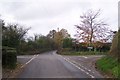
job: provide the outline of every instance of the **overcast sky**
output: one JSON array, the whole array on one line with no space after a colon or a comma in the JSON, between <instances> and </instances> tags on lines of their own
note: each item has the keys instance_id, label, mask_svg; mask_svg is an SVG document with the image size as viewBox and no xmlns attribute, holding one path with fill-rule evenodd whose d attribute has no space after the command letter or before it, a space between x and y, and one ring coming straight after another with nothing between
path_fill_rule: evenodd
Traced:
<instances>
[{"instance_id":1,"label":"overcast sky","mask_svg":"<svg viewBox=\"0 0 120 80\"><path fill-rule=\"evenodd\" d=\"M61 30L61 28L64 28L68 30L68 31L71 35L73 38L73 36L76 32L76 29L74 25L76 25L80 23L80 15L81 15L88 10L91 9L94 11L101 9L101 13L100 18L104 20L108 25L109 23L109 28L113 30L117 30L118 28L118 0L0 0L0 13L5 21L6 22L11 23L15 22L26 26L31 28L28 33L29 36L33 36L34 33L41 34L45 35L49 33L49 31L53 29L57 30L58 26Z\"/></svg>"}]
</instances>

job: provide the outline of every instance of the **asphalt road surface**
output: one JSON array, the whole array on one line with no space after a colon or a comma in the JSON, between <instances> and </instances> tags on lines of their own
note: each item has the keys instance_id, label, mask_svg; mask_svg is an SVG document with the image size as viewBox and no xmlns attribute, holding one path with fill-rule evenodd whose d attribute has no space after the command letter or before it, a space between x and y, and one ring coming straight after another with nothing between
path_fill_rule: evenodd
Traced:
<instances>
[{"instance_id":1,"label":"asphalt road surface","mask_svg":"<svg viewBox=\"0 0 120 80\"><path fill-rule=\"evenodd\" d=\"M15 77L20 78L103 78L103 76L97 71L96 70L94 67L94 62L101 57L103 56L63 56L56 54L56 51L50 51L52 52L48 52L41 54L35 55L19 56L18 57L18 62L22 63L24 65L20 68L22 68L22 71Z\"/></svg>"}]
</instances>

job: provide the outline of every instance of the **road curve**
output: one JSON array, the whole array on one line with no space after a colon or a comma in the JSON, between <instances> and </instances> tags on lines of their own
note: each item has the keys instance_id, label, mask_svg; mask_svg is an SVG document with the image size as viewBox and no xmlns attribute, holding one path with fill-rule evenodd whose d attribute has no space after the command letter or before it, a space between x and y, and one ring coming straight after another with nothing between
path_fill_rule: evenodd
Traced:
<instances>
[{"instance_id":1,"label":"road curve","mask_svg":"<svg viewBox=\"0 0 120 80\"><path fill-rule=\"evenodd\" d=\"M20 68L23 68L21 72L22 73L20 73L15 77L18 78L103 78L103 76L98 73L100 72L94 71L96 70L91 68L88 66L84 65L82 64L84 63L79 63L83 61L78 61L81 59L83 60L83 57L79 57L79 58L77 57L78 58L67 56L62 56L55 53L57 52L53 51L50 51L52 52L48 52L41 54L30 56L18 56L18 62L22 63L24 65ZM85 67L80 66L82 65L84 66ZM75 60L76 59L78 60ZM93 72L95 73L92 73Z\"/></svg>"}]
</instances>

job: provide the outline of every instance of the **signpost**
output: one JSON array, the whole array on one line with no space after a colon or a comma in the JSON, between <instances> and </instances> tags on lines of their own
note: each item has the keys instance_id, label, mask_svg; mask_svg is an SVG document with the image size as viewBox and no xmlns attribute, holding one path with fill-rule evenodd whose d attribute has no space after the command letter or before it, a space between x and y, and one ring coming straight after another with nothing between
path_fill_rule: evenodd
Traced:
<instances>
[{"instance_id":1,"label":"signpost","mask_svg":"<svg viewBox=\"0 0 120 80\"><path fill-rule=\"evenodd\" d=\"M88 50L90 51L94 48L90 46L86 48L90 49Z\"/></svg>"}]
</instances>

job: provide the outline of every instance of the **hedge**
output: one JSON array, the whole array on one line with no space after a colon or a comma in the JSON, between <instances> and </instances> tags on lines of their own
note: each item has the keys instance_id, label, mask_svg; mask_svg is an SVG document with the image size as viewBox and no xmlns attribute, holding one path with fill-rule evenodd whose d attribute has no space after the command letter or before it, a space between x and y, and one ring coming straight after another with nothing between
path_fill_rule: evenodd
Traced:
<instances>
[{"instance_id":1,"label":"hedge","mask_svg":"<svg viewBox=\"0 0 120 80\"><path fill-rule=\"evenodd\" d=\"M2 65L4 68L8 68L13 69L16 67L17 60L17 56L16 51L14 48L4 47L2 49Z\"/></svg>"}]
</instances>

